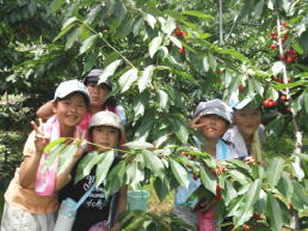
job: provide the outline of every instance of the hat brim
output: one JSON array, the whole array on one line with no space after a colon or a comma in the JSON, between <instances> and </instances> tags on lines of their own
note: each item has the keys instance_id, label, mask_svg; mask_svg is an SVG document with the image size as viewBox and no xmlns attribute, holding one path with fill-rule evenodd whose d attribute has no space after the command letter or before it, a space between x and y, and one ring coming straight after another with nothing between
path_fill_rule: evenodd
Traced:
<instances>
[{"instance_id":1,"label":"hat brim","mask_svg":"<svg viewBox=\"0 0 308 231\"><path fill-rule=\"evenodd\" d=\"M199 113L200 116L209 115L216 115L223 119L224 120L228 123L230 124L232 123L232 119L227 116L225 112L217 108L212 108L210 109L206 109Z\"/></svg>"}]
</instances>

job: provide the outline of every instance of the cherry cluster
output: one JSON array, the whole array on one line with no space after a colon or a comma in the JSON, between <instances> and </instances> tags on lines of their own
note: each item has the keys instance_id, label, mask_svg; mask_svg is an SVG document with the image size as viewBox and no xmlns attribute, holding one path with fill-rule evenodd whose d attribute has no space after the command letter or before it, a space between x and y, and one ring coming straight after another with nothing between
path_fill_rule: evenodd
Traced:
<instances>
[{"instance_id":1,"label":"cherry cluster","mask_svg":"<svg viewBox=\"0 0 308 231\"><path fill-rule=\"evenodd\" d=\"M279 41L277 40L281 39L281 42L284 43L289 37L289 28L287 28L287 22L285 21L280 22L281 28L280 38L276 32L271 32L270 37L271 35L272 43L269 47L272 50L276 50L278 47ZM296 61L297 57L297 52L293 49L288 49L283 55L279 56L279 60L282 61L284 61L288 63L292 63Z\"/></svg>"},{"instance_id":2,"label":"cherry cluster","mask_svg":"<svg viewBox=\"0 0 308 231\"><path fill-rule=\"evenodd\" d=\"M182 39L186 37L187 36L186 32L182 31L181 30L178 24L176 27L176 29L175 33L172 34L172 36L174 36L178 38L178 39ZM186 51L184 47L178 49L178 53L181 55L185 55Z\"/></svg>"}]
</instances>

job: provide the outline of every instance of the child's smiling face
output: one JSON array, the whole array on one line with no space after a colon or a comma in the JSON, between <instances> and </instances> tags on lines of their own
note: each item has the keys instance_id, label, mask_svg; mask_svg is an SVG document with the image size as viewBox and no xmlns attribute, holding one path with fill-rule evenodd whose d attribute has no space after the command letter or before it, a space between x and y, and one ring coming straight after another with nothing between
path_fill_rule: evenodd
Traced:
<instances>
[{"instance_id":1,"label":"child's smiling face","mask_svg":"<svg viewBox=\"0 0 308 231\"><path fill-rule=\"evenodd\" d=\"M102 152L106 151L106 148L103 148L105 147L110 148L116 147L118 145L120 136L120 133L118 129L110 126L101 125L103 126L99 126L93 127L92 134L92 141L97 144L103 146L103 147L99 147L95 146L97 151Z\"/></svg>"},{"instance_id":2,"label":"child's smiling face","mask_svg":"<svg viewBox=\"0 0 308 231\"><path fill-rule=\"evenodd\" d=\"M259 109L255 109L247 107L241 110L236 111L234 114L234 122L237 126L241 134L245 135L246 136L253 136L254 133L257 129L261 123L261 116L262 118L261 112Z\"/></svg>"},{"instance_id":3,"label":"child's smiling face","mask_svg":"<svg viewBox=\"0 0 308 231\"><path fill-rule=\"evenodd\" d=\"M205 115L199 118L199 124L203 124L203 126L199 128L200 133L206 138L209 139L215 139L221 137L226 131L228 127L228 123L222 118L214 114L208 114L210 115Z\"/></svg>"}]
</instances>

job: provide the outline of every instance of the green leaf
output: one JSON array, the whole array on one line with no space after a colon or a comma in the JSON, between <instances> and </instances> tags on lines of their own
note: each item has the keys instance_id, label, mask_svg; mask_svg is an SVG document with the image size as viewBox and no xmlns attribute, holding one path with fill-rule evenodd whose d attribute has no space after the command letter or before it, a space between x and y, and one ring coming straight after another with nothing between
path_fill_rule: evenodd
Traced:
<instances>
[{"instance_id":1,"label":"green leaf","mask_svg":"<svg viewBox=\"0 0 308 231\"><path fill-rule=\"evenodd\" d=\"M210 67L209 64L208 58L209 57L205 56L203 58L203 67L205 72L208 72Z\"/></svg>"},{"instance_id":2,"label":"green leaf","mask_svg":"<svg viewBox=\"0 0 308 231\"><path fill-rule=\"evenodd\" d=\"M65 137L61 137L57 139L47 144L49 145L45 146L44 150L44 154L45 153L49 151L54 148L54 147L63 143L67 141L69 139Z\"/></svg>"},{"instance_id":3,"label":"green leaf","mask_svg":"<svg viewBox=\"0 0 308 231\"><path fill-rule=\"evenodd\" d=\"M74 155L75 155L78 149L79 144L74 143L72 144L68 144L66 148L62 151L59 153L59 157L58 170L57 170L59 175L60 174L72 163Z\"/></svg>"},{"instance_id":4,"label":"green leaf","mask_svg":"<svg viewBox=\"0 0 308 231\"><path fill-rule=\"evenodd\" d=\"M159 178L155 178L154 185L153 183L155 191L160 201L162 202L166 197L169 193L170 189L170 182L169 184L168 178L161 179Z\"/></svg>"},{"instance_id":5,"label":"green leaf","mask_svg":"<svg viewBox=\"0 0 308 231\"><path fill-rule=\"evenodd\" d=\"M119 59L117 60L116 60L111 63L106 67L104 68L103 72L99 77L98 85L103 82L107 80L110 76L113 76L116 70L122 62L123 61Z\"/></svg>"},{"instance_id":6,"label":"green leaf","mask_svg":"<svg viewBox=\"0 0 308 231\"><path fill-rule=\"evenodd\" d=\"M202 167L198 170L200 170L200 175L202 183L206 189L207 189L213 193L215 196L216 194L216 190L217 180L216 178L211 171L207 167L203 168Z\"/></svg>"},{"instance_id":7,"label":"green leaf","mask_svg":"<svg viewBox=\"0 0 308 231\"><path fill-rule=\"evenodd\" d=\"M307 191L300 183L293 180L292 182L293 184L294 189L295 189L291 200L293 204L293 207L298 210L305 209L307 209L308 203L308 196Z\"/></svg>"},{"instance_id":8,"label":"green leaf","mask_svg":"<svg viewBox=\"0 0 308 231\"><path fill-rule=\"evenodd\" d=\"M44 167L44 171L51 167L55 161L59 154L61 152L66 149L66 144L62 143L60 143L48 153L49 152L46 152L42 155L48 155L46 161L46 165Z\"/></svg>"},{"instance_id":9,"label":"green leaf","mask_svg":"<svg viewBox=\"0 0 308 231\"><path fill-rule=\"evenodd\" d=\"M212 15L206 14L199 11L186 11L182 12L182 14L187 15L198 17L198 18L208 20L212 20L215 18Z\"/></svg>"},{"instance_id":10,"label":"green leaf","mask_svg":"<svg viewBox=\"0 0 308 231\"><path fill-rule=\"evenodd\" d=\"M132 84L138 77L138 70L136 68L132 68L124 73L119 79L119 84L121 88L121 93L122 93L128 90Z\"/></svg>"},{"instance_id":11,"label":"green leaf","mask_svg":"<svg viewBox=\"0 0 308 231\"><path fill-rule=\"evenodd\" d=\"M49 7L52 12L54 12L58 11L65 2L64 0L53 0L50 5Z\"/></svg>"},{"instance_id":12,"label":"green leaf","mask_svg":"<svg viewBox=\"0 0 308 231\"><path fill-rule=\"evenodd\" d=\"M155 25L157 21L155 17L153 15L146 13L144 13L143 16L144 21L146 21L151 28L154 29Z\"/></svg>"},{"instance_id":13,"label":"green leaf","mask_svg":"<svg viewBox=\"0 0 308 231\"><path fill-rule=\"evenodd\" d=\"M158 34L160 35L156 37L149 43L149 53L151 58L153 58L155 54L162 44L163 39L162 34Z\"/></svg>"},{"instance_id":14,"label":"green leaf","mask_svg":"<svg viewBox=\"0 0 308 231\"><path fill-rule=\"evenodd\" d=\"M173 36L169 36L169 38L174 45L179 48L182 48L182 44L180 40Z\"/></svg>"},{"instance_id":15,"label":"green leaf","mask_svg":"<svg viewBox=\"0 0 308 231\"><path fill-rule=\"evenodd\" d=\"M304 105L306 113L308 114L308 93L307 91L304 95Z\"/></svg>"},{"instance_id":16,"label":"green leaf","mask_svg":"<svg viewBox=\"0 0 308 231\"><path fill-rule=\"evenodd\" d=\"M175 177L181 186L188 188L189 185L188 174L185 168L176 161L171 159L169 159L170 164L171 168L172 171Z\"/></svg>"},{"instance_id":17,"label":"green leaf","mask_svg":"<svg viewBox=\"0 0 308 231\"><path fill-rule=\"evenodd\" d=\"M139 92L142 93L151 82L153 73L154 73L155 67L154 65L150 65L146 67L143 72L142 76L139 78L138 83Z\"/></svg>"},{"instance_id":18,"label":"green leaf","mask_svg":"<svg viewBox=\"0 0 308 231\"><path fill-rule=\"evenodd\" d=\"M187 144L188 140L189 134L185 118L183 118L183 115L179 114L172 114L174 115L170 115L170 123L172 124L173 130L173 131L178 139L184 144Z\"/></svg>"},{"instance_id":19,"label":"green leaf","mask_svg":"<svg viewBox=\"0 0 308 231\"><path fill-rule=\"evenodd\" d=\"M284 160L281 158L274 158L269 164L267 172L267 175L270 176L268 179L270 185L272 189L277 185L281 177L283 170Z\"/></svg>"},{"instance_id":20,"label":"green leaf","mask_svg":"<svg viewBox=\"0 0 308 231\"><path fill-rule=\"evenodd\" d=\"M235 180L238 181L241 185L242 183L242 185L247 183L248 181L248 179L244 174L237 170L232 169L233 170L229 169L231 170L228 170L229 175Z\"/></svg>"},{"instance_id":21,"label":"green leaf","mask_svg":"<svg viewBox=\"0 0 308 231\"><path fill-rule=\"evenodd\" d=\"M140 183L144 181L145 178L144 163L143 161L139 161L135 159L133 162L127 164L126 173L126 179L127 183L131 185L131 187L136 188Z\"/></svg>"},{"instance_id":22,"label":"green leaf","mask_svg":"<svg viewBox=\"0 0 308 231\"><path fill-rule=\"evenodd\" d=\"M243 205L244 207L237 223L238 224L242 225L243 224L249 220L253 214L253 208L259 197L260 192L262 184L262 182L260 179L256 179L250 186L247 194L245 194L245 202Z\"/></svg>"},{"instance_id":23,"label":"green leaf","mask_svg":"<svg viewBox=\"0 0 308 231\"><path fill-rule=\"evenodd\" d=\"M82 158L77 167L76 175L75 180L75 184L89 174L94 165L96 157L99 154L95 151L90 153L89 153L82 157Z\"/></svg>"},{"instance_id":24,"label":"green leaf","mask_svg":"<svg viewBox=\"0 0 308 231\"><path fill-rule=\"evenodd\" d=\"M168 95L165 91L158 89L157 91L159 99L159 104L160 108L165 109L167 107L168 99Z\"/></svg>"},{"instance_id":25,"label":"green leaf","mask_svg":"<svg viewBox=\"0 0 308 231\"><path fill-rule=\"evenodd\" d=\"M216 59L213 54L209 52L208 54L208 58L210 66L213 71L216 71L217 63Z\"/></svg>"},{"instance_id":26,"label":"green leaf","mask_svg":"<svg viewBox=\"0 0 308 231\"><path fill-rule=\"evenodd\" d=\"M100 162L98 162L96 170L96 186L98 186L105 181L105 179L115 158L115 152L112 150L99 154L102 155L103 155L103 160L102 158Z\"/></svg>"},{"instance_id":27,"label":"green leaf","mask_svg":"<svg viewBox=\"0 0 308 231\"><path fill-rule=\"evenodd\" d=\"M291 179L290 178L287 174L286 172L283 172L281 179L278 184L277 188L281 193L284 197L288 199L288 201L291 201L291 198L294 192L294 190Z\"/></svg>"},{"instance_id":28,"label":"green leaf","mask_svg":"<svg viewBox=\"0 0 308 231\"><path fill-rule=\"evenodd\" d=\"M266 215L269 221L270 226L271 228L271 230L277 231L281 231L282 227L283 223L284 224L282 215L282 211L279 203L276 198L274 198L270 193L268 196L267 211Z\"/></svg>"},{"instance_id":29,"label":"green leaf","mask_svg":"<svg viewBox=\"0 0 308 231\"><path fill-rule=\"evenodd\" d=\"M163 163L159 157L155 154L145 149L146 150L142 150L142 154L144 159L145 165L148 168L157 176L159 176L162 180L164 176L163 173L164 167Z\"/></svg>"},{"instance_id":30,"label":"green leaf","mask_svg":"<svg viewBox=\"0 0 308 231\"><path fill-rule=\"evenodd\" d=\"M126 164L124 161L121 161L118 163L112 168L107 176L107 182L105 186L107 191L109 195L111 195L119 191L121 187L124 183L126 171L127 171Z\"/></svg>"},{"instance_id":31,"label":"green leaf","mask_svg":"<svg viewBox=\"0 0 308 231\"><path fill-rule=\"evenodd\" d=\"M56 41L67 33L76 25L74 24L72 24L68 26L61 30L61 32L54 38L53 42L55 42Z\"/></svg>"},{"instance_id":32,"label":"green leaf","mask_svg":"<svg viewBox=\"0 0 308 231\"><path fill-rule=\"evenodd\" d=\"M271 69L273 73L273 75L276 75L283 72L283 70L285 67L285 66L284 62L278 61L276 62L275 62Z\"/></svg>"},{"instance_id":33,"label":"green leaf","mask_svg":"<svg viewBox=\"0 0 308 231\"><path fill-rule=\"evenodd\" d=\"M82 45L79 50L79 55L83 54L84 53L91 48L91 47L97 38L97 35L91 35L90 37L85 40L82 44Z\"/></svg>"}]
</instances>

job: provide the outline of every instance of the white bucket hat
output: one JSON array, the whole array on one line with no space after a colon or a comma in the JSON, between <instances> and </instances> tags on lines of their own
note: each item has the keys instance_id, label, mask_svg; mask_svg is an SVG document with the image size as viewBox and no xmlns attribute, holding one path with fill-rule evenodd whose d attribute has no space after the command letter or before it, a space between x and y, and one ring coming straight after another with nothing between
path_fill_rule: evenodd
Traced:
<instances>
[{"instance_id":1,"label":"white bucket hat","mask_svg":"<svg viewBox=\"0 0 308 231\"><path fill-rule=\"evenodd\" d=\"M89 129L93 127L104 126L108 126L116 128L120 131L121 135L121 137L124 137L124 128L122 124L118 115L110 111L100 111L92 116L92 117L89 124Z\"/></svg>"},{"instance_id":2,"label":"white bucket hat","mask_svg":"<svg viewBox=\"0 0 308 231\"><path fill-rule=\"evenodd\" d=\"M218 116L222 118L228 122L230 124L232 124L232 112L233 112L232 108L222 101L218 99L214 99L206 102L200 102L198 105L194 114L194 118L195 118L199 115L208 115L213 114Z\"/></svg>"},{"instance_id":3,"label":"white bucket hat","mask_svg":"<svg viewBox=\"0 0 308 231\"><path fill-rule=\"evenodd\" d=\"M55 92L53 101L54 100L55 101L58 99L62 99L66 97L74 92L78 92L85 96L86 99L88 104L90 104L91 100L91 98L87 88L84 84L79 81L75 79L74 80L70 80L60 83Z\"/></svg>"}]
</instances>

